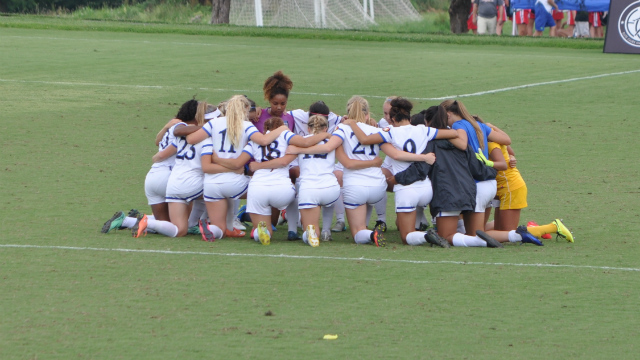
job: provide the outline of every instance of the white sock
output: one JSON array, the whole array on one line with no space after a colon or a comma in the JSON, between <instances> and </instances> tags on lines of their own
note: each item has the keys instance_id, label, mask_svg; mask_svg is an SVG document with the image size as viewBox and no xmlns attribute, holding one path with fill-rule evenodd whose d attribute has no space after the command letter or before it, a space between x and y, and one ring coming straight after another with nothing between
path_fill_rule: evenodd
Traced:
<instances>
[{"instance_id":1,"label":"white sock","mask_svg":"<svg viewBox=\"0 0 640 360\"><path fill-rule=\"evenodd\" d=\"M344 217L345 209L343 201L343 191L341 187L340 195L338 199L335 203L335 209L336 221L340 221L345 222Z\"/></svg>"},{"instance_id":2,"label":"white sock","mask_svg":"<svg viewBox=\"0 0 640 360\"><path fill-rule=\"evenodd\" d=\"M221 229L217 226L213 224L209 224L208 226L209 230L213 233L215 239L220 239L223 237L223 233Z\"/></svg>"},{"instance_id":3,"label":"white sock","mask_svg":"<svg viewBox=\"0 0 640 360\"><path fill-rule=\"evenodd\" d=\"M293 198L295 199L287 206L286 211L286 216L288 227L288 231L297 232L297 230L299 219L299 211L298 207L297 198Z\"/></svg>"},{"instance_id":4,"label":"white sock","mask_svg":"<svg viewBox=\"0 0 640 360\"><path fill-rule=\"evenodd\" d=\"M193 201L192 209L188 221L188 227L197 226L200 219L205 216L203 220L207 221L206 220L206 215L207 215L205 203L203 199L197 199Z\"/></svg>"},{"instance_id":5,"label":"white sock","mask_svg":"<svg viewBox=\"0 0 640 360\"><path fill-rule=\"evenodd\" d=\"M456 233L453 237L453 245L460 247L485 247L487 246L486 242L478 237L464 235L460 233Z\"/></svg>"},{"instance_id":6,"label":"white sock","mask_svg":"<svg viewBox=\"0 0 640 360\"><path fill-rule=\"evenodd\" d=\"M461 234L465 234L466 232L464 223L463 219L458 219L457 228L457 232Z\"/></svg>"},{"instance_id":7,"label":"white sock","mask_svg":"<svg viewBox=\"0 0 640 360\"><path fill-rule=\"evenodd\" d=\"M387 194L385 191L385 194L383 198L378 202L374 204L375 209L377 214L377 219L378 221L382 221L386 223L386 214L387 198Z\"/></svg>"},{"instance_id":8,"label":"white sock","mask_svg":"<svg viewBox=\"0 0 640 360\"><path fill-rule=\"evenodd\" d=\"M124 221L123 219L122 227L129 228L133 228L135 225L137 221L137 218L131 217L125 217Z\"/></svg>"},{"instance_id":9,"label":"white sock","mask_svg":"<svg viewBox=\"0 0 640 360\"><path fill-rule=\"evenodd\" d=\"M153 230L159 233L168 237L176 237L178 233L178 227L171 222L152 219L151 220L148 215L147 225L147 229Z\"/></svg>"},{"instance_id":10,"label":"white sock","mask_svg":"<svg viewBox=\"0 0 640 360\"><path fill-rule=\"evenodd\" d=\"M236 214L237 214L238 211L240 206L240 199L234 199L232 208L233 208L233 213Z\"/></svg>"},{"instance_id":11,"label":"white sock","mask_svg":"<svg viewBox=\"0 0 640 360\"><path fill-rule=\"evenodd\" d=\"M334 206L330 206L326 207L322 206L322 231L330 231L333 218Z\"/></svg>"},{"instance_id":12,"label":"white sock","mask_svg":"<svg viewBox=\"0 0 640 360\"><path fill-rule=\"evenodd\" d=\"M426 243L425 234L424 232L415 231L410 233L406 235L406 241L408 245L417 246Z\"/></svg>"},{"instance_id":13,"label":"white sock","mask_svg":"<svg viewBox=\"0 0 640 360\"><path fill-rule=\"evenodd\" d=\"M227 203L227 208L226 225L228 230L232 231L234 228L233 224L236 212L234 209L234 199L226 199Z\"/></svg>"},{"instance_id":14,"label":"white sock","mask_svg":"<svg viewBox=\"0 0 640 360\"><path fill-rule=\"evenodd\" d=\"M308 235L306 230L302 235L302 239L305 244L308 244Z\"/></svg>"},{"instance_id":15,"label":"white sock","mask_svg":"<svg viewBox=\"0 0 640 360\"><path fill-rule=\"evenodd\" d=\"M371 243L371 234L374 232L370 230L361 230L356 233L354 239L357 244L366 244Z\"/></svg>"},{"instance_id":16,"label":"white sock","mask_svg":"<svg viewBox=\"0 0 640 360\"><path fill-rule=\"evenodd\" d=\"M517 234L515 230L511 230L508 234L508 240L511 242L517 242L522 240L522 239L521 235Z\"/></svg>"},{"instance_id":17,"label":"white sock","mask_svg":"<svg viewBox=\"0 0 640 360\"><path fill-rule=\"evenodd\" d=\"M370 221L373 209L373 206L368 204L366 204L366 210L367 208L366 215L366 221L365 226L366 224L367 228Z\"/></svg>"},{"instance_id":18,"label":"white sock","mask_svg":"<svg viewBox=\"0 0 640 360\"><path fill-rule=\"evenodd\" d=\"M257 242L259 242L259 236L257 228L254 228L251 233L251 237Z\"/></svg>"},{"instance_id":19,"label":"white sock","mask_svg":"<svg viewBox=\"0 0 640 360\"><path fill-rule=\"evenodd\" d=\"M424 223L423 218L426 222L426 219L424 215L424 208L420 206L416 206L416 214L415 225L415 229L419 229L421 223Z\"/></svg>"}]
</instances>

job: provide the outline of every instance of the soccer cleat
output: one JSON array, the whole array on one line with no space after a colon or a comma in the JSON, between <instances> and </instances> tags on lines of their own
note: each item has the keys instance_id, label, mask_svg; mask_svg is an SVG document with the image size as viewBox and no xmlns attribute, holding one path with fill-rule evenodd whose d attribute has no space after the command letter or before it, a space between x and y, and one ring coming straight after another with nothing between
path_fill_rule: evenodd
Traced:
<instances>
[{"instance_id":1,"label":"soccer cleat","mask_svg":"<svg viewBox=\"0 0 640 360\"><path fill-rule=\"evenodd\" d=\"M237 219L242 222L243 221L243 217L245 217L246 213L246 205L242 205L239 209L236 215Z\"/></svg>"},{"instance_id":2,"label":"soccer cleat","mask_svg":"<svg viewBox=\"0 0 640 360\"><path fill-rule=\"evenodd\" d=\"M385 222L381 220L377 220L374 229L379 228L382 232L386 232L387 230L387 226Z\"/></svg>"},{"instance_id":3,"label":"soccer cleat","mask_svg":"<svg viewBox=\"0 0 640 360\"><path fill-rule=\"evenodd\" d=\"M483 231L479 230L477 230L475 234L487 243L487 247L494 248L503 248L503 245Z\"/></svg>"},{"instance_id":4,"label":"soccer cleat","mask_svg":"<svg viewBox=\"0 0 640 360\"><path fill-rule=\"evenodd\" d=\"M265 245L269 245L270 243L270 235L268 231L266 223L263 221L259 222L256 232L257 230L258 232L258 237L261 244Z\"/></svg>"},{"instance_id":5,"label":"soccer cleat","mask_svg":"<svg viewBox=\"0 0 640 360\"><path fill-rule=\"evenodd\" d=\"M203 220L199 220L198 226L202 237L203 241L209 242L213 242L215 241L215 237L214 235L209 228L207 223Z\"/></svg>"},{"instance_id":6,"label":"soccer cleat","mask_svg":"<svg viewBox=\"0 0 640 360\"><path fill-rule=\"evenodd\" d=\"M102 233L108 233L112 230L116 229L120 229L125 218L125 214L121 211L117 211L111 218L105 222L101 230Z\"/></svg>"},{"instance_id":7,"label":"soccer cleat","mask_svg":"<svg viewBox=\"0 0 640 360\"><path fill-rule=\"evenodd\" d=\"M130 217L137 218L140 213L137 209L132 209L128 212L127 217Z\"/></svg>"},{"instance_id":8,"label":"soccer cleat","mask_svg":"<svg viewBox=\"0 0 640 360\"><path fill-rule=\"evenodd\" d=\"M325 230L321 232L321 238L320 236L321 241L331 241L333 240L331 236L331 232L326 230Z\"/></svg>"},{"instance_id":9,"label":"soccer cleat","mask_svg":"<svg viewBox=\"0 0 640 360\"><path fill-rule=\"evenodd\" d=\"M572 234L569 230L563 223L561 219L556 219L552 222L557 226L557 232L556 241L558 236L559 236L565 239L569 242L574 242L574 239Z\"/></svg>"},{"instance_id":10,"label":"soccer cleat","mask_svg":"<svg viewBox=\"0 0 640 360\"><path fill-rule=\"evenodd\" d=\"M383 234L383 230L378 226L376 226L373 231L371 235L372 239L374 243L377 247L385 247L386 245L386 241Z\"/></svg>"},{"instance_id":11,"label":"soccer cleat","mask_svg":"<svg viewBox=\"0 0 640 360\"><path fill-rule=\"evenodd\" d=\"M136 224L133 226L132 231L132 236L136 238L138 238L142 235L146 236L147 232L146 230L147 226L147 222L148 220L146 215L144 214L139 214L137 218Z\"/></svg>"},{"instance_id":12,"label":"soccer cleat","mask_svg":"<svg viewBox=\"0 0 640 360\"><path fill-rule=\"evenodd\" d=\"M432 229L429 229L426 233L424 237L427 242L433 246L438 246L444 248L450 248L450 245L448 241L440 236L439 234Z\"/></svg>"},{"instance_id":13,"label":"soccer cleat","mask_svg":"<svg viewBox=\"0 0 640 360\"><path fill-rule=\"evenodd\" d=\"M331 229L332 232L342 232L346 230L346 226L344 221L340 220L336 222L336 223Z\"/></svg>"},{"instance_id":14,"label":"soccer cleat","mask_svg":"<svg viewBox=\"0 0 640 360\"><path fill-rule=\"evenodd\" d=\"M316 232L315 229L314 225L308 225L306 231L307 229L307 239L310 246L314 247L318 247L320 243Z\"/></svg>"},{"instance_id":15,"label":"soccer cleat","mask_svg":"<svg viewBox=\"0 0 640 360\"><path fill-rule=\"evenodd\" d=\"M416 231L425 232L428 228L429 230L429 224L426 224L421 222L419 226L416 230Z\"/></svg>"},{"instance_id":16,"label":"soccer cleat","mask_svg":"<svg viewBox=\"0 0 640 360\"><path fill-rule=\"evenodd\" d=\"M188 227L187 234L192 235L201 235L201 232L199 228L199 225L196 225L189 228Z\"/></svg>"},{"instance_id":17,"label":"soccer cleat","mask_svg":"<svg viewBox=\"0 0 640 360\"><path fill-rule=\"evenodd\" d=\"M298 233L293 231L289 231L288 233L287 240L291 241L300 240L301 240L301 238L298 234Z\"/></svg>"},{"instance_id":18,"label":"soccer cleat","mask_svg":"<svg viewBox=\"0 0 640 360\"><path fill-rule=\"evenodd\" d=\"M522 225L517 227L516 232L518 234L522 237L521 243L532 243L538 246L543 246L543 243L530 233L528 231L526 226Z\"/></svg>"},{"instance_id":19,"label":"soccer cleat","mask_svg":"<svg viewBox=\"0 0 640 360\"><path fill-rule=\"evenodd\" d=\"M235 229L244 230L242 231L246 230L246 228L242 222L236 217L233 221L233 226Z\"/></svg>"},{"instance_id":20,"label":"soccer cleat","mask_svg":"<svg viewBox=\"0 0 640 360\"><path fill-rule=\"evenodd\" d=\"M286 209L285 209L280 212L277 223L278 226L283 224L286 223L287 223L286 214Z\"/></svg>"},{"instance_id":21,"label":"soccer cleat","mask_svg":"<svg viewBox=\"0 0 640 360\"><path fill-rule=\"evenodd\" d=\"M227 237L240 238L245 236L245 232L234 228L235 229L231 230L227 229L225 232L225 237Z\"/></svg>"},{"instance_id":22,"label":"soccer cleat","mask_svg":"<svg viewBox=\"0 0 640 360\"><path fill-rule=\"evenodd\" d=\"M534 221L530 221L527 223L527 227L535 227L540 226ZM547 240L552 238L551 234L544 234L540 237L543 239L547 239Z\"/></svg>"},{"instance_id":23,"label":"soccer cleat","mask_svg":"<svg viewBox=\"0 0 640 360\"><path fill-rule=\"evenodd\" d=\"M275 225L271 224L271 227L273 232L277 231L277 229Z\"/></svg>"}]
</instances>

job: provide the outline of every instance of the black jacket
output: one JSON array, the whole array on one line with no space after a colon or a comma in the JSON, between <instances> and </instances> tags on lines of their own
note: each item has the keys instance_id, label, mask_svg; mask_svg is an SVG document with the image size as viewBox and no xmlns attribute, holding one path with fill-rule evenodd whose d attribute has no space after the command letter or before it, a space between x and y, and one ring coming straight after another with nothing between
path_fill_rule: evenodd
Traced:
<instances>
[{"instance_id":1,"label":"black jacket","mask_svg":"<svg viewBox=\"0 0 640 360\"><path fill-rule=\"evenodd\" d=\"M436 161L433 165L429 165L424 162L416 162L404 171L395 175L396 182L403 185L408 185L416 181L423 180L428 176L431 180L434 194L430 206L432 217L442 211L471 211L475 210L476 185L474 180L481 181L495 179L497 171L484 165L475 157L475 153L468 146L466 151L461 151L447 140L434 140L429 142L423 153L434 152L436 156Z\"/></svg>"}]
</instances>

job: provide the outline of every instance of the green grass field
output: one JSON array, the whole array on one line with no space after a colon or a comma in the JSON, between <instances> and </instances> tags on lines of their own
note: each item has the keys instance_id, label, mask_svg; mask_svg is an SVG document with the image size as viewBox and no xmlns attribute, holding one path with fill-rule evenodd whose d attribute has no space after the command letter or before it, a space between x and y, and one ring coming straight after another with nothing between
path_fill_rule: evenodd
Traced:
<instances>
[{"instance_id":1,"label":"green grass field","mask_svg":"<svg viewBox=\"0 0 640 360\"><path fill-rule=\"evenodd\" d=\"M0 359L134 358L543 358L636 358L639 261L639 155L636 93L640 75L637 56L603 54L600 49L490 44L481 39L474 45L388 41L327 40L172 33L110 31L108 23L96 31L57 21L52 25L36 19L32 30L21 20L0 17L0 130L3 134L0 176L3 191L0 212ZM101 235L101 224L117 210L148 209L142 185L154 152L154 134L176 113L180 104L193 96L214 103L241 92L265 106L261 90L264 79L280 68L295 81L288 108L304 108L320 98L340 114L353 93L367 97L378 119L385 96L395 94L412 98L418 110L438 103L440 98L458 95L470 110L509 132L529 191L529 205L521 219L546 223L560 216L576 235L575 243L546 241L544 247L508 245L503 249L409 247L401 245L389 200L388 247L356 246L345 232L317 248L284 240L286 227L281 228L268 248L245 238L204 243L197 237L170 239L155 235L134 240L127 231ZM337 341L321 340L324 334L339 334Z\"/></svg>"}]
</instances>

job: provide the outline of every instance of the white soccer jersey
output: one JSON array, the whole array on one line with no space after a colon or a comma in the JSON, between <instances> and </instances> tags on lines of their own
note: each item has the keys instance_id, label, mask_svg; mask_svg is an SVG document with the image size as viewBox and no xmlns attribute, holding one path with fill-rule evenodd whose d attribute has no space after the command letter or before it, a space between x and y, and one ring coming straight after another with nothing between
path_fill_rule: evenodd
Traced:
<instances>
[{"instance_id":1,"label":"white soccer jersey","mask_svg":"<svg viewBox=\"0 0 640 360\"><path fill-rule=\"evenodd\" d=\"M202 181L203 175L201 164L201 157L202 153L207 151L212 146L210 138L204 140L197 144L193 145L188 144L185 137L178 137L176 145L178 152L176 155L176 162L171 173L169 181L175 184L186 183L194 183L195 179L199 179L200 183Z\"/></svg>"},{"instance_id":2,"label":"white soccer jersey","mask_svg":"<svg viewBox=\"0 0 640 360\"><path fill-rule=\"evenodd\" d=\"M426 148L428 141L434 139L437 134L438 130L433 128L422 125L415 126L409 125L404 126L383 128L380 132L384 142L387 142L391 144L397 149L416 154L416 153L420 153ZM411 164L410 162L398 161L390 158L391 171L394 175L407 169Z\"/></svg>"},{"instance_id":3,"label":"white soccer jersey","mask_svg":"<svg viewBox=\"0 0 640 360\"><path fill-rule=\"evenodd\" d=\"M361 145L350 126L340 124L332 135L340 137L343 141L343 148L346 154L350 159L359 160L372 160L379 155L380 149L379 144L371 145ZM343 173L343 186L359 185L364 186L371 186L386 185L386 180L380 167L370 167L365 169L355 170L344 168ZM367 135L380 132L378 128L362 123L358 123L358 125L363 131Z\"/></svg>"},{"instance_id":4,"label":"white soccer jersey","mask_svg":"<svg viewBox=\"0 0 640 360\"><path fill-rule=\"evenodd\" d=\"M267 146L261 146L251 141L244 147L243 151L247 153L257 162L265 162L274 159L283 157L286 153L286 149L290 140L295 134L289 131L283 131L276 140ZM291 184L291 180L289 174L289 166L276 169L260 169L255 172L251 180L251 184L270 185L284 185Z\"/></svg>"},{"instance_id":5,"label":"white soccer jersey","mask_svg":"<svg viewBox=\"0 0 640 360\"><path fill-rule=\"evenodd\" d=\"M230 140L227 134L227 121L226 116L211 120L202 127L209 135L213 145L213 150L219 158L224 158L235 159L240 155L251 136L258 131L254 125L248 121L243 121L243 133L239 146L235 147ZM205 183L225 183L234 180L239 174L229 172L224 173L212 174L205 174Z\"/></svg>"},{"instance_id":6,"label":"white soccer jersey","mask_svg":"<svg viewBox=\"0 0 640 360\"><path fill-rule=\"evenodd\" d=\"M292 115L294 119L295 124L294 129L295 133L302 136L309 135L308 126L309 112L301 109L288 111ZM342 121L342 117L330 112L328 118L328 128L327 132L332 133L336 128L338 124Z\"/></svg>"},{"instance_id":7,"label":"white soccer jersey","mask_svg":"<svg viewBox=\"0 0 640 360\"><path fill-rule=\"evenodd\" d=\"M391 126L390 125L384 117L383 118L382 117L378 123L378 127L382 128L387 127Z\"/></svg>"},{"instance_id":8,"label":"white soccer jersey","mask_svg":"<svg viewBox=\"0 0 640 360\"><path fill-rule=\"evenodd\" d=\"M158 149L159 152L164 150L170 146L176 147L176 142L177 144L176 138L174 134L174 129L179 126L186 126L185 122L181 122L174 125L167 130L163 136L163 137L159 144ZM176 155L173 155L168 158L160 162L154 163L151 168L170 167L175 166Z\"/></svg>"},{"instance_id":9,"label":"white soccer jersey","mask_svg":"<svg viewBox=\"0 0 640 360\"><path fill-rule=\"evenodd\" d=\"M335 162L335 151L324 154L317 154L313 155L307 154L299 154L298 158L300 170L300 187L313 188L326 188L334 185L338 185L337 179L333 173ZM329 140L323 140L318 144L324 144Z\"/></svg>"}]
</instances>

